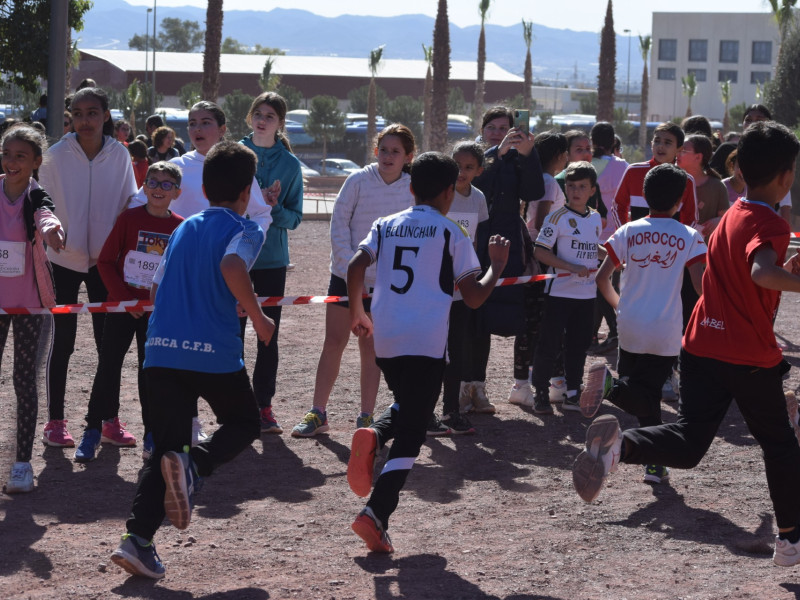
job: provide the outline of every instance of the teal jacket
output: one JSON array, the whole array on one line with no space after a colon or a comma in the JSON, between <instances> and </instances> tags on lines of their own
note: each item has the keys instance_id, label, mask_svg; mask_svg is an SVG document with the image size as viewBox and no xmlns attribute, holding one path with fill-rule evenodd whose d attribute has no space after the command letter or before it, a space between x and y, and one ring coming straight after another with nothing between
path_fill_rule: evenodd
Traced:
<instances>
[{"instance_id":1,"label":"teal jacket","mask_svg":"<svg viewBox=\"0 0 800 600\"><path fill-rule=\"evenodd\" d=\"M281 181L281 192L276 205L271 208L272 222L267 232L266 240L252 269L266 269L284 267L289 264L288 231L296 229L302 220L303 212L303 179L299 160L280 142L270 148L258 147L252 142L252 134L239 141L257 155L256 179L262 189L269 187L276 179Z\"/></svg>"}]
</instances>

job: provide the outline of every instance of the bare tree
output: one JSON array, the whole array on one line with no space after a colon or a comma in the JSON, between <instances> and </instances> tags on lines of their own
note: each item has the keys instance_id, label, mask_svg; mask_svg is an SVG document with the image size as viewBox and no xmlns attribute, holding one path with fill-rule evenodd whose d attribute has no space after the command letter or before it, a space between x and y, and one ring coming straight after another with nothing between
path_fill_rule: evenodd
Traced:
<instances>
[{"instance_id":1,"label":"bare tree","mask_svg":"<svg viewBox=\"0 0 800 600\"><path fill-rule=\"evenodd\" d=\"M373 148L372 143L377 134L376 127L377 102L376 95L376 77L380 62L382 58L383 50L385 46L382 45L370 51L369 60L369 67L371 74L369 86L367 108L367 127L365 164L369 164L372 160L374 155L372 151Z\"/></svg>"},{"instance_id":2,"label":"bare tree","mask_svg":"<svg viewBox=\"0 0 800 600\"><path fill-rule=\"evenodd\" d=\"M526 22L523 18L522 22L523 30L523 35L527 50L524 68L523 108L530 110L531 105L532 70L531 49L531 45L533 40L532 27L532 21Z\"/></svg>"},{"instance_id":3,"label":"bare tree","mask_svg":"<svg viewBox=\"0 0 800 600\"><path fill-rule=\"evenodd\" d=\"M432 83L433 79L432 70L432 58L433 46L428 46L422 45L427 67L423 93L423 134L421 151L426 151L430 148L431 136L432 102L433 96Z\"/></svg>"},{"instance_id":4,"label":"bare tree","mask_svg":"<svg viewBox=\"0 0 800 600\"><path fill-rule=\"evenodd\" d=\"M643 36L639 35L639 43L640 51L643 61L643 69L641 91L640 120L639 135L639 148L645 149L647 142L647 117L649 110L648 106L649 100L649 88L648 59L652 45L652 39L650 35Z\"/></svg>"},{"instance_id":5,"label":"bare tree","mask_svg":"<svg viewBox=\"0 0 800 600\"><path fill-rule=\"evenodd\" d=\"M484 109L485 81L486 47L485 36L485 23L492 0L479 0L479 12L481 19L481 26L478 44L477 65L477 76L472 114L473 126L477 134L479 125Z\"/></svg>"},{"instance_id":6,"label":"bare tree","mask_svg":"<svg viewBox=\"0 0 800 600\"><path fill-rule=\"evenodd\" d=\"M450 58L449 24L446 0L439 0L434 30L433 49L433 91L431 123L431 150L444 151L447 144L447 105L449 93Z\"/></svg>"},{"instance_id":7,"label":"bare tree","mask_svg":"<svg viewBox=\"0 0 800 600\"><path fill-rule=\"evenodd\" d=\"M599 60L597 121L614 121L614 111L616 76L616 38L614 30L612 0L608 0L604 26L602 28Z\"/></svg>"},{"instance_id":8,"label":"bare tree","mask_svg":"<svg viewBox=\"0 0 800 600\"><path fill-rule=\"evenodd\" d=\"M219 94L220 51L222 40L223 10L223 0L208 0L205 39L205 45L203 65L202 94L204 99L216 102Z\"/></svg>"}]
</instances>

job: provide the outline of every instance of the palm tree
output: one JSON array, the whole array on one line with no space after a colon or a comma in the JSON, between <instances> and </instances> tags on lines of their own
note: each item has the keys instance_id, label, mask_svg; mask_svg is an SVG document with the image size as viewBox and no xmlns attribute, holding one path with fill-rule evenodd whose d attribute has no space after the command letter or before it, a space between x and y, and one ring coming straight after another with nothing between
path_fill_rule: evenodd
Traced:
<instances>
[{"instance_id":1,"label":"palm tree","mask_svg":"<svg viewBox=\"0 0 800 600\"><path fill-rule=\"evenodd\" d=\"M124 96L126 105L129 110L129 121L132 127L132 132L136 134L136 110L144 103L145 95L138 79L134 79L125 91Z\"/></svg>"},{"instance_id":2,"label":"palm tree","mask_svg":"<svg viewBox=\"0 0 800 600\"><path fill-rule=\"evenodd\" d=\"M484 108L485 80L486 47L485 40L485 30L484 26L491 3L491 0L479 0L479 12L481 19L481 26L478 44L477 67L477 76L473 106L473 127L477 130Z\"/></svg>"},{"instance_id":3,"label":"palm tree","mask_svg":"<svg viewBox=\"0 0 800 600\"><path fill-rule=\"evenodd\" d=\"M280 84L281 76L273 73L273 69L275 62L275 57L271 55L267 57L261 75L259 78L259 84L263 91L273 91L277 89Z\"/></svg>"},{"instance_id":4,"label":"palm tree","mask_svg":"<svg viewBox=\"0 0 800 600\"><path fill-rule=\"evenodd\" d=\"M523 30L523 35L527 50L524 68L523 108L530 110L531 104L532 71L531 50L531 46L533 38L532 29L532 21L526 22L523 18L522 22Z\"/></svg>"},{"instance_id":5,"label":"palm tree","mask_svg":"<svg viewBox=\"0 0 800 600\"><path fill-rule=\"evenodd\" d=\"M780 38L780 45L778 51L778 61L780 58L781 50L784 42L790 30L795 23L794 8L798 0L768 0L770 6L775 20L778 26Z\"/></svg>"},{"instance_id":6,"label":"palm tree","mask_svg":"<svg viewBox=\"0 0 800 600\"><path fill-rule=\"evenodd\" d=\"M202 93L205 99L216 102L218 97L219 91L220 51L222 40L223 10L223 0L208 0L203 65Z\"/></svg>"},{"instance_id":7,"label":"palm tree","mask_svg":"<svg viewBox=\"0 0 800 600\"><path fill-rule=\"evenodd\" d=\"M383 50L385 46L382 45L370 51L369 60L369 68L371 73L371 77L369 85L367 107L367 127L365 164L369 164L374 156L372 150L372 142L376 136L376 115L377 109L376 88L376 84L375 80L382 56Z\"/></svg>"},{"instance_id":8,"label":"palm tree","mask_svg":"<svg viewBox=\"0 0 800 600\"><path fill-rule=\"evenodd\" d=\"M686 77L681 77L681 83L683 94L687 96L688 100L687 109L685 116L688 117L692 116L691 102L693 97L697 94L697 82L694 72L690 72Z\"/></svg>"},{"instance_id":9,"label":"palm tree","mask_svg":"<svg viewBox=\"0 0 800 600\"><path fill-rule=\"evenodd\" d=\"M431 145L430 150L444 151L447 143L447 103L449 95L450 57L449 23L447 11L447 0L439 0L433 38L433 72L431 126Z\"/></svg>"},{"instance_id":10,"label":"palm tree","mask_svg":"<svg viewBox=\"0 0 800 600\"><path fill-rule=\"evenodd\" d=\"M612 0L608 0L604 26L601 32L601 39L599 61L598 86L598 100L597 121L612 121L614 114L615 88L616 82L616 39L614 29Z\"/></svg>"},{"instance_id":11,"label":"palm tree","mask_svg":"<svg viewBox=\"0 0 800 600\"><path fill-rule=\"evenodd\" d=\"M431 129L432 101L433 97L432 92L432 65L433 47L422 44L423 50L427 64L427 68L423 94L423 127L422 146L421 150L426 151L430 148L431 138Z\"/></svg>"},{"instance_id":12,"label":"palm tree","mask_svg":"<svg viewBox=\"0 0 800 600\"><path fill-rule=\"evenodd\" d=\"M344 116L338 108L338 101L335 97L326 95L312 97L308 117L305 124L306 131L319 142L323 144L322 155L323 176L325 172L325 161L327 157L327 143L342 138L345 133L345 121Z\"/></svg>"},{"instance_id":13,"label":"palm tree","mask_svg":"<svg viewBox=\"0 0 800 600\"><path fill-rule=\"evenodd\" d=\"M728 132L730 128L730 124L729 105L732 92L730 79L720 83L720 90L722 99L724 106L724 113L722 129L722 133L724 134Z\"/></svg>"},{"instance_id":14,"label":"palm tree","mask_svg":"<svg viewBox=\"0 0 800 600\"><path fill-rule=\"evenodd\" d=\"M643 36L639 35L639 41L640 51L643 61L643 69L641 89L640 123L639 132L639 148L645 149L647 142L647 126L648 104L649 87L648 64L648 59L652 44L652 39L650 35Z\"/></svg>"}]
</instances>

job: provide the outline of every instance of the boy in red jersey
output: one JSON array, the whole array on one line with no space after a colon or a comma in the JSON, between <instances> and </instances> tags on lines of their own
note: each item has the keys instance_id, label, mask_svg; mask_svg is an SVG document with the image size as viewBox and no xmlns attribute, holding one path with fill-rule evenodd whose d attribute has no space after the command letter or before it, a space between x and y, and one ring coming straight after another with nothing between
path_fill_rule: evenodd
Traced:
<instances>
[{"instance_id":1,"label":"boy in red jersey","mask_svg":"<svg viewBox=\"0 0 800 600\"><path fill-rule=\"evenodd\" d=\"M796 255L784 263L790 235L789 226L771 207L787 193L793 182L800 143L789 129L772 121L752 125L741 138L738 148L739 164L748 187L748 196L739 200L725 215L710 239L702 285L703 293L692 314L683 339L682 355L681 402L677 423L620 431L616 417L603 414L587 428L586 448L574 462L573 479L576 491L587 503L597 498L605 478L621 461L636 464L657 464L679 468L694 468L705 455L730 405L735 400L750 432L762 447L768 486L779 531L773 559L778 566L800 565L800 446L790 423L782 385L782 354L773 333L772 320L779 306L780 291L800 291L800 258Z\"/></svg>"}]
</instances>

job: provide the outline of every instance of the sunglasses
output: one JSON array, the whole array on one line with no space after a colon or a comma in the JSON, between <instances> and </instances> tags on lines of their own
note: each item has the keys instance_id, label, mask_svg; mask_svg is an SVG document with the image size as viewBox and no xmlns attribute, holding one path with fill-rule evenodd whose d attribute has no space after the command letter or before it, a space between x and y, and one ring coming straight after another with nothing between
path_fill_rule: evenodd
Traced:
<instances>
[{"instance_id":1,"label":"sunglasses","mask_svg":"<svg viewBox=\"0 0 800 600\"><path fill-rule=\"evenodd\" d=\"M147 187L151 189L156 189L159 187L165 191L170 191L174 188L179 190L179 185L171 181L162 181L160 182L154 179L147 179L146 182Z\"/></svg>"}]
</instances>

